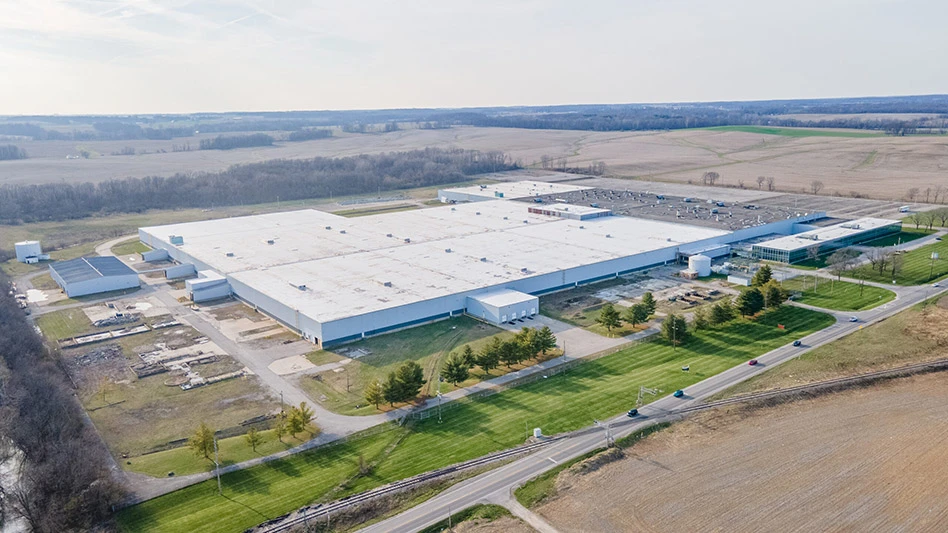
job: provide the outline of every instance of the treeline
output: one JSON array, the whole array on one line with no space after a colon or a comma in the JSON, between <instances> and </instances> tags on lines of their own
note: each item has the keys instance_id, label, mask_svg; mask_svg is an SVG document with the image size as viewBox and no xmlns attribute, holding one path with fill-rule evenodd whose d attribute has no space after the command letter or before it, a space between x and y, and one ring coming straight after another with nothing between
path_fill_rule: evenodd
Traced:
<instances>
[{"instance_id":1,"label":"treeline","mask_svg":"<svg viewBox=\"0 0 948 533\"><path fill-rule=\"evenodd\" d=\"M264 134L249 134L251 135L233 136L218 136L212 139L201 139L200 144L200 150L227 150L241 148L263 146L272 146L274 140L271 136Z\"/></svg>"},{"instance_id":2,"label":"treeline","mask_svg":"<svg viewBox=\"0 0 948 533\"><path fill-rule=\"evenodd\" d=\"M318 158L302 160L275 160L235 166L220 172L173 176L117 179L98 183L68 184L0 185L0 223L12 224L48 220L74 219L101 213L124 212L140 212L150 209L163 209L238 205L361 194L381 191L440 185L464 181L471 175L519 168L519 164L501 152L482 152L466 150L429 148L422 150L341 158Z\"/></svg>"},{"instance_id":3,"label":"treeline","mask_svg":"<svg viewBox=\"0 0 948 533\"><path fill-rule=\"evenodd\" d=\"M5 160L10 160L25 159L29 157L26 151L14 145L0 145L0 161Z\"/></svg>"},{"instance_id":4,"label":"treeline","mask_svg":"<svg viewBox=\"0 0 948 533\"><path fill-rule=\"evenodd\" d=\"M0 390L0 431L8 451L4 456L7 461L20 461L13 475L0 477L0 491L8 511L24 518L33 532L88 531L109 517L111 507L124 496L123 490L110 471L111 458L84 415L73 391L67 383L64 372L55 362L8 290L8 280L0 273L0 356L5 367Z\"/></svg>"},{"instance_id":5,"label":"treeline","mask_svg":"<svg viewBox=\"0 0 948 533\"><path fill-rule=\"evenodd\" d=\"M286 140L294 142L328 138L332 136L332 131L328 129L301 129L290 133Z\"/></svg>"}]
</instances>

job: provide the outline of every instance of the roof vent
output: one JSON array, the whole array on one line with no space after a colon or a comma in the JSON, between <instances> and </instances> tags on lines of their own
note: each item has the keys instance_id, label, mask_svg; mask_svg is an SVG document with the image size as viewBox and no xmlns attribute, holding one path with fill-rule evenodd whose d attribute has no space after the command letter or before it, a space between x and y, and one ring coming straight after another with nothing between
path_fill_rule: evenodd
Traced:
<instances>
[{"instance_id":1,"label":"roof vent","mask_svg":"<svg viewBox=\"0 0 948 533\"><path fill-rule=\"evenodd\" d=\"M393 286L392 282L388 281L384 282L383 281L383 286L387 287L391 287Z\"/></svg>"},{"instance_id":2,"label":"roof vent","mask_svg":"<svg viewBox=\"0 0 948 533\"><path fill-rule=\"evenodd\" d=\"M519 270L523 273L527 273L528 271L529 270L525 267L523 268L522 268Z\"/></svg>"},{"instance_id":3,"label":"roof vent","mask_svg":"<svg viewBox=\"0 0 948 533\"><path fill-rule=\"evenodd\" d=\"M325 226L326 231L327 230L331 230L333 228L330 226Z\"/></svg>"},{"instance_id":4,"label":"roof vent","mask_svg":"<svg viewBox=\"0 0 948 533\"><path fill-rule=\"evenodd\" d=\"M456 211L456 208L455 207L451 207L451 211Z\"/></svg>"},{"instance_id":5,"label":"roof vent","mask_svg":"<svg viewBox=\"0 0 948 533\"><path fill-rule=\"evenodd\" d=\"M404 241L406 243L410 243L411 241L411 239L409 238L405 238Z\"/></svg>"},{"instance_id":6,"label":"roof vent","mask_svg":"<svg viewBox=\"0 0 948 533\"><path fill-rule=\"evenodd\" d=\"M480 260L482 262L487 262L487 258L485 257L481 257Z\"/></svg>"},{"instance_id":7,"label":"roof vent","mask_svg":"<svg viewBox=\"0 0 948 533\"><path fill-rule=\"evenodd\" d=\"M529 223L529 221L525 219L524 221L523 219L523 223L525 224Z\"/></svg>"},{"instance_id":8,"label":"roof vent","mask_svg":"<svg viewBox=\"0 0 948 533\"><path fill-rule=\"evenodd\" d=\"M270 239L266 241L268 245L274 245L275 243L276 242L272 239Z\"/></svg>"},{"instance_id":9,"label":"roof vent","mask_svg":"<svg viewBox=\"0 0 948 533\"><path fill-rule=\"evenodd\" d=\"M450 248L448 248L446 249L445 250L446 253L451 253L452 251L452 249Z\"/></svg>"},{"instance_id":10,"label":"roof vent","mask_svg":"<svg viewBox=\"0 0 948 533\"><path fill-rule=\"evenodd\" d=\"M393 234L389 233L385 235L387 236L385 237L389 237L389 238L393 237Z\"/></svg>"},{"instance_id":11,"label":"roof vent","mask_svg":"<svg viewBox=\"0 0 948 533\"><path fill-rule=\"evenodd\" d=\"M605 237L608 238L612 238L612 235L610 234L606 234Z\"/></svg>"},{"instance_id":12,"label":"roof vent","mask_svg":"<svg viewBox=\"0 0 948 533\"><path fill-rule=\"evenodd\" d=\"M305 291L307 288L305 284L290 282L290 285L297 289L301 291Z\"/></svg>"},{"instance_id":13,"label":"roof vent","mask_svg":"<svg viewBox=\"0 0 948 533\"><path fill-rule=\"evenodd\" d=\"M478 211L474 214L479 215L480 215L482 214Z\"/></svg>"},{"instance_id":14,"label":"roof vent","mask_svg":"<svg viewBox=\"0 0 948 533\"><path fill-rule=\"evenodd\" d=\"M508 220L508 218L509 217L505 216L504 215L503 220Z\"/></svg>"},{"instance_id":15,"label":"roof vent","mask_svg":"<svg viewBox=\"0 0 948 533\"><path fill-rule=\"evenodd\" d=\"M585 229L585 226L584 225L580 225L579 228L580 229Z\"/></svg>"},{"instance_id":16,"label":"roof vent","mask_svg":"<svg viewBox=\"0 0 948 533\"><path fill-rule=\"evenodd\" d=\"M232 252L226 252L226 257L234 257L235 254Z\"/></svg>"},{"instance_id":17,"label":"roof vent","mask_svg":"<svg viewBox=\"0 0 948 533\"><path fill-rule=\"evenodd\" d=\"M346 230L340 230L340 234L346 234Z\"/></svg>"}]
</instances>

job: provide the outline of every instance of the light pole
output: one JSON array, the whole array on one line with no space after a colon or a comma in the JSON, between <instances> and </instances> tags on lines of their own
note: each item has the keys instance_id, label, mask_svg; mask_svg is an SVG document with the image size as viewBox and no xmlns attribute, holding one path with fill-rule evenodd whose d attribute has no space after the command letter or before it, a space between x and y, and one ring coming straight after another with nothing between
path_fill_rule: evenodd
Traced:
<instances>
[{"instance_id":1,"label":"light pole","mask_svg":"<svg viewBox=\"0 0 948 533\"><path fill-rule=\"evenodd\" d=\"M215 434L213 440L214 444L215 460L214 458L219 495L222 495L222 490L220 474L220 466L219 461L218 446L216 436Z\"/></svg>"},{"instance_id":2,"label":"light pole","mask_svg":"<svg viewBox=\"0 0 948 533\"><path fill-rule=\"evenodd\" d=\"M442 395L439 390L437 393L438 403L438 418L439 416L438 423L441 424L442 422L442 411L441 407L442 403Z\"/></svg>"}]
</instances>

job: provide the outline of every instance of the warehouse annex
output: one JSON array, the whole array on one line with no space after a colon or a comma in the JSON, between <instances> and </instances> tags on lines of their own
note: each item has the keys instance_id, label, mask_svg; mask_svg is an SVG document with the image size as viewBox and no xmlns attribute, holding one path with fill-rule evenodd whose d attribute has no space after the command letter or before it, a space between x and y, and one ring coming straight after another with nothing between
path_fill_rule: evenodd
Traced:
<instances>
[{"instance_id":1,"label":"warehouse annex","mask_svg":"<svg viewBox=\"0 0 948 533\"><path fill-rule=\"evenodd\" d=\"M539 209L533 202L511 201L512 195L412 211L348 218L313 209L144 228L139 229L141 241L181 264L168 270L176 275L196 274L192 296L198 302L206 284L215 298L229 292L280 321L317 345L342 342L468 312L481 319L497 322L538 312L535 295L678 260L684 256L701 253L717 256L730 252L726 244L768 234L792 234L796 224L819 218L823 214L812 214L733 231L648 219L617 216L596 207L560 203ZM222 293L222 282L230 286ZM438 197L449 198L443 190Z\"/></svg>"}]
</instances>

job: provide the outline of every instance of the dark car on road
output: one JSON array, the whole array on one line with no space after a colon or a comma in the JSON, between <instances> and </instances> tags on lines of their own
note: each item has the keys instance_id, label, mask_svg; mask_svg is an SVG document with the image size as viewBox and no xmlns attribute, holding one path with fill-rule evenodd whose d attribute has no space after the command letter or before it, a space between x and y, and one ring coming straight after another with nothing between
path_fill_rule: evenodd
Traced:
<instances>
[{"instance_id":1,"label":"dark car on road","mask_svg":"<svg viewBox=\"0 0 948 533\"><path fill-rule=\"evenodd\" d=\"M638 410L636 409L632 409L627 412L627 416L630 418L634 417L638 415Z\"/></svg>"},{"instance_id":2,"label":"dark car on road","mask_svg":"<svg viewBox=\"0 0 948 533\"><path fill-rule=\"evenodd\" d=\"M795 347L798 347L802 345L802 343L800 340L796 340L791 344Z\"/></svg>"},{"instance_id":3,"label":"dark car on road","mask_svg":"<svg viewBox=\"0 0 948 533\"><path fill-rule=\"evenodd\" d=\"M684 396L684 391L680 389L674 392L673 395L676 398L680 398Z\"/></svg>"}]
</instances>

